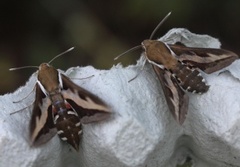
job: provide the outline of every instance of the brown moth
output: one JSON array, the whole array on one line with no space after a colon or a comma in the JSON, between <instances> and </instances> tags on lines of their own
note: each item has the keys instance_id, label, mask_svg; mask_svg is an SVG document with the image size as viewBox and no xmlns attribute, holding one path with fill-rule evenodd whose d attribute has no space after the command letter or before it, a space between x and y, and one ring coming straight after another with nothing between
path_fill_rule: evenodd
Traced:
<instances>
[{"instance_id":1,"label":"brown moth","mask_svg":"<svg viewBox=\"0 0 240 167\"><path fill-rule=\"evenodd\" d=\"M157 75L162 85L166 100L170 110L177 122L181 125L184 121L188 110L188 106L189 98L185 91L202 94L208 91L209 87L206 83L199 70L201 70L208 74L219 70L228 66L235 60L239 57L233 52L221 49L201 48L194 48L182 46L173 45L169 45L163 42L154 40L145 40L142 42L142 46L145 50L145 55L148 62L152 64L153 68Z\"/></svg>"},{"instance_id":2,"label":"brown moth","mask_svg":"<svg viewBox=\"0 0 240 167\"><path fill-rule=\"evenodd\" d=\"M205 83L205 79L201 75L200 70L208 74L212 73L228 66L234 61L238 59L238 55L230 51L225 50L221 49L205 48L195 48L187 47L183 45L173 44L168 44L162 41L152 40L153 35L162 23L168 18L171 13L169 13L158 25L153 32L148 40L144 40L141 44L141 46L144 50L144 55L147 61L152 65L154 70L157 75L162 86L166 101L168 105L170 111L175 119L179 124L183 124L185 118L188 111L189 97L185 92L188 91L188 92L201 94L207 92L210 87ZM132 48L132 50L138 48L139 46ZM116 58L116 59L126 53L126 52Z\"/></svg>"},{"instance_id":3,"label":"brown moth","mask_svg":"<svg viewBox=\"0 0 240 167\"><path fill-rule=\"evenodd\" d=\"M91 123L96 121L100 121L105 119L110 116L111 111L107 105L103 101L93 94L82 88L74 83L67 77L51 66L47 63L42 63L39 67L37 79L37 82L35 86L36 91L35 95L35 99L30 123L30 139L31 145L36 146L44 143L48 141L57 133L62 140L70 144L77 152L79 148L80 136L82 133L82 123Z\"/></svg>"},{"instance_id":4,"label":"brown moth","mask_svg":"<svg viewBox=\"0 0 240 167\"><path fill-rule=\"evenodd\" d=\"M208 91L209 87L205 82L205 79L201 75L200 70L208 74L212 73L228 66L234 61L238 59L238 55L230 51L225 50L221 49L205 48L193 48L175 44L170 45L161 41L151 40L153 33L149 40L144 40L142 43L142 47L145 52L145 56L148 62L152 64L153 68L157 75L159 79L162 86L167 103L171 112L175 119L179 124L183 124L187 113L188 109L189 98L185 91L202 94ZM167 18L170 14L170 12L157 27L158 28Z\"/></svg>"}]
</instances>

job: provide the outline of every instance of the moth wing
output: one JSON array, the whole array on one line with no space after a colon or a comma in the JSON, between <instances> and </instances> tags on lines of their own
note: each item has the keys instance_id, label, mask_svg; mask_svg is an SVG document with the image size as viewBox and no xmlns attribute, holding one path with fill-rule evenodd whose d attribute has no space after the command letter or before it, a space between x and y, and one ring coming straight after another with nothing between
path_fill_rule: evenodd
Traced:
<instances>
[{"instance_id":1,"label":"moth wing","mask_svg":"<svg viewBox=\"0 0 240 167\"><path fill-rule=\"evenodd\" d=\"M57 131L54 125L52 111L51 102L49 98L45 96L45 95L40 88L38 84L36 84L36 92L33 110L32 109L32 114L30 124L30 135L31 145L36 146L44 143L50 140L57 132Z\"/></svg>"},{"instance_id":2,"label":"moth wing","mask_svg":"<svg viewBox=\"0 0 240 167\"><path fill-rule=\"evenodd\" d=\"M175 119L180 125L183 124L184 120L185 120L188 109L189 98L188 96L181 88L177 83L176 79L173 77L169 71L163 70L158 67L154 65L153 66L154 70L156 73L159 79L162 86L166 101L168 105L170 111Z\"/></svg>"},{"instance_id":3,"label":"moth wing","mask_svg":"<svg viewBox=\"0 0 240 167\"><path fill-rule=\"evenodd\" d=\"M177 55L178 60L179 60L186 64L196 67L200 69L208 74L212 73L228 66L234 61L238 59L238 55L230 51L222 49L206 48L195 48L187 47L183 45L169 45L169 46L173 52Z\"/></svg>"},{"instance_id":4,"label":"moth wing","mask_svg":"<svg viewBox=\"0 0 240 167\"><path fill-rule=\"evenodd\" d=\"M109 117L111 112L111 111L107 105L99 98L93 94L77 85L70 80L69 78L62 74L61 75L63 86L62 95L67 101L75 110L78 114L81 120L81 123L89 123L103 120Z\"/></svg>"}]
</instances>

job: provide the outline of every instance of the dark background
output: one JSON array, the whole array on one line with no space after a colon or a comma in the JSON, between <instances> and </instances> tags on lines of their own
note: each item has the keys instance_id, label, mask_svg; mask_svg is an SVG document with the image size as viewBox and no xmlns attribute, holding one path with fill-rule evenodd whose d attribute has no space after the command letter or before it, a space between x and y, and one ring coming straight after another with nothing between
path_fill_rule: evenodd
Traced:
<instances>
[{"instance_id":1,"label":"dark background","mask_svg":"<svg viewBox=\"0 0 240 167\"><path fill-rule=\"evenodd\" d=\"M163 35L170 29L176 27L188 28L192 32L202 34L207 34L220 39L223 48L234 51L240 56L240 1L232 0L220 0L216 1L204 0L127 0L110 1L108 0L103 1L97 0L57 0L13 1L0 1L0 94L2 94L13 91L26 82L32 73L38 69L26 69L8 72L8 68L29 65L39 65L43 62L47 62L55 56L73 46L75 50L55 60L52 65L63 70L73 66L81 66L92 65L97 68L102 69L108 69L115 63L112 59L119 54L134 46L138 45L145 39L147 39L155 27L163 18L168 12L172 11L172 15L169 18L158 31L154 39ZM138 52L130 53L120 60L125 65L135 63L139 56L140 50Z\"/></svg>"}]
</instances>

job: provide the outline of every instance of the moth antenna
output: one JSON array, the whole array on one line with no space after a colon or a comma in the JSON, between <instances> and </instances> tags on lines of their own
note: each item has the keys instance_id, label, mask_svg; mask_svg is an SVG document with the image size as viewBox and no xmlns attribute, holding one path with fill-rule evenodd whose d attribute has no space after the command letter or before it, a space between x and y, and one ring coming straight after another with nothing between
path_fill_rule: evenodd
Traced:
<instances>
[{"instance_id":1,"label":"moth antenna","mask_svg":"<svg viewBox=\"0 0 240 167\"><path fill-rule=\"evenodd\" d=\"M10 68L9 71L19 70L19 69L32 68L40 68L37 66L24 66L22 67Z\"/></svg>"},{"instance_id":2,"label":"moth antenna","mask_svg":"<svg viewBox=\"0 0 240 167\"><path fill-rule=\"evenodd\" d=\"M126 51L114 58L114 60L116 60L120 57L128 53L129 52L136 50L142 47L143 46L140 45L136 46Z\"/></svg>"},{"instance_id":3,"label":"moth antenna","mask_svg":"<svg viewBox=\"0 0 240 167\"><path fill-rule=\"evenodd\" d=\"M152 39L156 32L159 28L167 19L171 14L171 12L169 12L163 19L156 27L151 34L149 39ZM142 47L143 46L140 45L136 46L128 50L114 58L114 60L116 60L120 57L124 55L129 52L136 50L137 50L137 49Z\"/></svg>"},{"instance_id":4,"label":"moth antenna","mask_svg":"<svg viewBox=\"0 0 240 167\"><path fill-rule=\"evenodd\" d=\"M163 19L156 27L151 34L149 39L151 40L155 34L156 32L159 28L167 19L171 14L171 12L169 12Z\"/></svg>"},{"instance_id":5,"label":"moth antenna","mask_svg":"<svg viewBox=\"0 0 240 167\"><path fill-rule=\"evenodd\" d=\"M75 48L73 47L72 47L67 50L57 55L52 59L47 63L49 64L55 60L57 58L73 50Z\"/></svg>"}]
</instances>

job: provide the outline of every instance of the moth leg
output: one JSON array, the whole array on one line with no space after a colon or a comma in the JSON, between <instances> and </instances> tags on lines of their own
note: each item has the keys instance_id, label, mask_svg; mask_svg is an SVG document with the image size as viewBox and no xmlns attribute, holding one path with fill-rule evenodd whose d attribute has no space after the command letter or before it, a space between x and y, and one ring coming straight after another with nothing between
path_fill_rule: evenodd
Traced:
<instances>
[{"instance_id":1,"label":"moth leg","mask_svg":"<svg viewBox=\"0 0 240 167\"><path fill-rule=\"evenodd\" d=\"M143 64L140 70L141 71L137 73L133 78L128 81L128 83L129 83L135 79L140 75L143 70L147 60L146 57L143 62Z\"/></svg>"},{"instance_id":2,"label":"moth leg","mask_svg":"<svg viewBox=\"0 0 240 167\"><path fill-rule=\"evenodd\" d=\"M10 113L10 115L16 114L17 113L21 111L26 109L27 108L33 105L34 102L33 102L28 106L23 108L16 111Z\"/></svg>"},{"instance_id":3,"label":"moth leg","mask_svg":"<svg viewBox=\"0 0 240 167\"><path fill-rule=\"evenodd\" d=\"M29 91L31 92L26 95L28 96L26 96L22 99L18 101L13 101L13 103L17 103L22 101L28 97L34 90L36 88L36 84L31 91ZM34 101L31 103L31 104L26 107L23 108L16 111L10 113L10 115L12 115L26 109L27 108L33 105Z\"/></svg>"},{"instance_id":4,"label":"moth leg","mask_svg":"<svg viewBox=\"0 0 240 167\"><path fill-rule=\"evenodd\" d=\"M70 77L68 78L75 80L73 79L78 80L88 79L95 76L93 75L88 76L83 78L74 78Z\"/></svg>"},{"instance_id":5,"label":"moth leg","mask_svg":"<svg viewBox=\"0 0 240 167\"><path fill-rule=\"evenodd\" d=\"M23 98L17 101L13 101L13 103L18 103L22 101L28 97L35 89L36 87L36 83L35 85L31 91ZM32 105L32 104L31 103L31 105Z\"/></svg>"}]
</instances>

